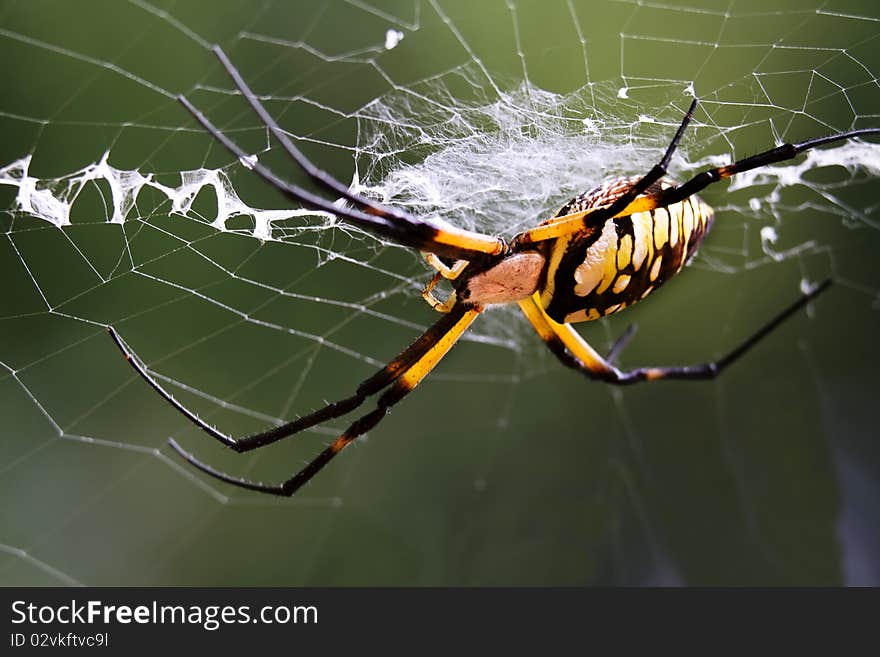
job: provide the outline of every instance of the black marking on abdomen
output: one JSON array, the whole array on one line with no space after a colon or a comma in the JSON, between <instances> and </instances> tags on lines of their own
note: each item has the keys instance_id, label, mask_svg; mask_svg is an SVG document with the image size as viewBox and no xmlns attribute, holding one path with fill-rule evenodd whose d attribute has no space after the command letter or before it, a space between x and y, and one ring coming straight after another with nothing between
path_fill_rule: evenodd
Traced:
<instances>
[{"instance_id":1,"label":"black marking on abdomen","mask_svg":"<svg viewBox=\"0 0 880 657\"><path fill-rule=\"evenodd\" d=\"M590 240L571 240L556 272L554 294L545 310L552 319L561 323L573 313L583 311L583 315L572 322L598 318L631 305L658 288L678 272L693 256L711 226L712 217L710 208L695 198L691 197L671 206L650 211L648 222L641 218L638 232L632 215L613 219L617 240L614 249L616 277L606 285L604 279L599 281L594 290L582 296L575 293L576 284L575 271L584 262L590 245L594 244L603 231L600 227L594 228ZM668 213L668 228L659 250L655 238L659 220L658 211ZM619 267L622 240L628 237L634 244L626 266ZM691 211L692 219L689 232L685 233L684 214ZM624 275L630 278L625 286L615 293L615 287ZM674 213L679 214L681 226L672 231ZM670 241L673 231L677 237L675 245ZM700 212L706 221L705 226L700 220ZM652 279L651 272L656 270L656 276ZM604 287L602 293L594 291ZM636 240L638 233L642 240ZM639 266L634 266L637 259Z\"/></svg>"}]
</instances>

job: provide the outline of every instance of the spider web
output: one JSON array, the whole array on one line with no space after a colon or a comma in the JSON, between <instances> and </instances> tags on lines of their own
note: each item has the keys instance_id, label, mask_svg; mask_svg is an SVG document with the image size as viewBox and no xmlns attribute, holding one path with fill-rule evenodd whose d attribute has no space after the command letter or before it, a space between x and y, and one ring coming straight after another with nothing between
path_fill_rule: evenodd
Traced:
<instances>
[{"instance_id":1,"label":"spider web","mask_svg":"<svg viewBox=\"0 0 880 657\"><path fill-rule=\"evenodd\" d=\"M691 363L718 357L809 286L830 276L836 284L717 382L610 389L563 369L516 314L504 308L487 312L431 377L383 422L291 500L268 499L209 480L179 462L165 445L169 435L216 467L267 482L287 478L347 425L343 419L244 457L228 454L156 396L120 357L103 327L111 323L159 381L203 418L235 435L259 430L344 396L436 319L418 295L431 273L417 255L320 214L290 206L207 136L174 100L182 92L249 153L287 179L308 184L258 122L209 51L221 43L273 116L311 159L362 193L456 225L508 237L552 214L561 203L608 177L644 173L658 160L694 94L702 102L671 167L678 178L790 141L880 125L880 16L870 2L562 2L347 2L298 7L279 2L188 2L64 3L0 2L4 95L0 103L0 268L0 400L3 410L0 582L7 584L769 584L878 583L880 459L874 439L877 356L880 147L868 140L847 142L713 186L701 195L717 209L716 225L688 272L636 308L579 329L597 348L606 349L631 321L640 329L622 357L624 365Z\"/></svg>"}]
</instances>

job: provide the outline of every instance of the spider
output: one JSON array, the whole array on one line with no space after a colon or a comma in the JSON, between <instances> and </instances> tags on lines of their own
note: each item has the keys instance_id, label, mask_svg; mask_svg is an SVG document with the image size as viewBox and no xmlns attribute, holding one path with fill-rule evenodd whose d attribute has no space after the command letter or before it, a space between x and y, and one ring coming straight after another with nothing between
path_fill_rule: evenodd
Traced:
<instances>
[{"instance_id":1,"label":"spider","mask_svg":"<svg viewBox=\"0 0 880 657\"><path fill-rule=\"evenodd\" d=\"M372 396L379 395L374 409L354 420L345 431L296 474L279 484L266 484L229 475L201 461L169 439L170 446L191 465L213 477L242 488L282 496L292 496L354 440L376 426L395 405L414 389L434 368L487 306L516 303L549 349L564 364L592 378L618 385L665 379L714 379L788 318L829 287L829 278L805 293L717 361L694 365L619 369L612 363L633 332L628 329L604 358L571 327L571 323L594 320L625 309L660 287L691 259L713 223L713 209L695 195L705 187L739 173L793 158L811 148L861 136L880 134L880 128L860 129L781 146L698 174L681 184L666 177L668 164L697 108L695 97L660 161L645 176L612 180L569 201L553 217L515 236L509 243L497 237L459 229L439 220L417 217L362 196L317 167L303 155L264 108L219 45L212 49L241 93L276 140L317 186L348 201L354 207L340 207L327 199L281 179L258 161L250 165L253 171L295 203L333 214L352 225L422 252L436 273L423 292L424 299L442 316L408 347L357 387L354 394L297 419L256 434L235 438L212 427L175 399L147 371L111 326L107 329L125 357L141 377L186 418L227 447L241 453L271 444L309 428L352 412ZM243 162L248 155L208 120L185 96L177 98L209 134ZM443 302L434 297L433 288L445 277L454 289Z\"/></svg>"}]
</instances>

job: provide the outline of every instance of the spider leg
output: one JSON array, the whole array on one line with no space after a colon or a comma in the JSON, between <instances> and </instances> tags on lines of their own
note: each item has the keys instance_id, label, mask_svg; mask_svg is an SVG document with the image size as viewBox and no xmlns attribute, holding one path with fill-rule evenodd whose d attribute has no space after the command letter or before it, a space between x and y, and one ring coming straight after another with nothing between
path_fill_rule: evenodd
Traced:
<instances>
[{"instance_id":1,"label":"spider leg","mask_svg":"<svg viewBox=\"0 0 880 657\"><path fill-rule=\"evenodd\" d=\"M880 128L868 128L821 137L794 144L784 144L776 148L736 161L731 164L701 172L686 182L655 193L631 199L626 206L611 214L613 207L619 205L620 199L611 204L556 218L516 236L510 245L515 249L523 245L552 239L578 232L590 222L594 222L597 218L605 218L628 215L668 206L686 199L712 184L746 171L790 159L815 147L854 138L880 134Z\"/></svg>"},{"instance_id":2,"label":"spider leg","mask_svg":"<svg viewBox=\"0 0 880 657\"><path fill-rule=\"evenodd\" d=\"M464 270L470 263L465 260L460 260L456 261L450 266L445 265L439 257L432 253L426 251L423 255L427 263L439 273L444 278L450 280L454 280L458 278Z\"/></svg>"},{"instance_id":3,"label":"spider leg","mask_svg":"<svg viewBox=\"0 0 880 657\"><path fill-rule=\"evenodd\" d=\"M248 165L260 176L292 200L312 209L334 214L367 231L396 241L406 246L429 251L457 259L471 259L485 254L496 255L506 250L506 243L499 238L459 229L444 223L420 220L398 209L383 206L349 190L346 186L313 164L292 142L265 109L220 48L215 46L214 51L240 91L275 138L311 179L324 188L337 194L357 205L360 209L343 208L296 185L280 179L265 166L256 161ZM184 96L178 96L178 100L213 137L243 162L248 161L248 155L217 128Z\"/></svg>"},{"instance_id":4,"label":"spider leg","mask_svg":"<svg viewBox=\"0 0 880 657\"><path fill-rule=\"evenodd\" d=\"M377 425L391 409L424 379L448 352L470 325L482 311L482 307L460 305L452 312L444 316L436 323L445 327L445 331L434 337L433 342L426 351L403 371L379 398L375 409L357 419L333 442L301 470L280 484L266 484L241 478L222 472L199 460L181 448L177 442L170 438L169 445L186 461L203 472L219 480L246 489L283 496L291 496L313 477L339 453L356 439ZM455 317L455 322L448 322L449 317Z\"/></svg>"},{"instance_id":5,"label":"spider leg","mask_svg":"<svg viewBox=\"0 0 880 657\"><path fill-rule=\"evenodd\" d=\"M434 296L433 291L436 286L443 277L441 272L437 271L422 291L421 296L431 307L434 310L441 313L448 313L454 308L457 303L457 296L455 291L451 292L447 298L442 302Z\"/></svg>"},{"instance_id":6,"label":"spider leg","mask_svg":"<svg viewBox=\"0 0 880 657\"><path fill-rule=\"evenodd\" d=\"M694 98L661 160L645 175L637 181L625 192L610 204L593 208L561 217L556 217L552 220L518 235L513 239L511 246L515 247L530 243L551 239L575 232L585 227L587 221L600 222L612 217L631 214L641 210L638 203L632 203L653 184L666 175L669 162L694 114L699 101Z\"/></svg>"},{"instance_id":7,"label":"spider leg","mask_svg":"<svg viewBox=\"0 0 880 657\"><path fill-rule=\"evenodd\" d=\"M771 164L792 159L798 155L815 147L858 137L873 135L880 135L880 128L866 128L817 138L794 144L787 143L761 153L738 160L731 164L703 171L684 183L664 190L656 195L660 206L666 206L689 197L712 184L741 173Z\"/></svg>"},{"instance_id":8,"label":"spider leg","mask_svg":"<svg viewBox=\"0 0 880 657\"><path fill-rule=\"evenodd\" d=\"M758 342L812 300L816 298L830 286L832 280L826 279L776 315L740 344L718 360L695 365L662 367L642 367L621 371L608 360L603 358L568 324L559 324L546 315L536 296L518 302L521 308L547 346L566 366L574 368L590 377L610 383L625 385L639 382L666 379L692 380L697 379L713 379L755 346Z\"/></svg>"},{"instance_id":9,"label":"spider leg","mask_svg":"<svg viewBox=\"0 0 880 657\"><path fill-rule=\"evenodd\" d=\"M637 325L632 322L626 329L615 341L605 358L606 362L613 364L630 341L637 331Z\"/></svg>"},{"instance_id":10,"label":"spider leg","mask_svg":"<svg viewBox=\"0 0 880 657\"><path fill-rule=\"evenodd\" d=\"M600 221L616 216L627 209L628 205L666 174L669 161L677 148L684 133L692 118L698 104L698 99L694 98L690 105L664 155L654 167L607 207L599 209L591 216L591 220Z\"/></svg>"},{"instance_id":11,"label":"spider leg","mask_svg":"<svg viewBox=\"0 0 880 657\"><path fill-rule=\"evenodd\" d=\"M422 297L436 312L447 313L454 307L457 302L457 297L455 291L451 292L444 301L440 301L434 296L433 291L442 278L453 280L457 279L470 263L465 260L458 260L451 266L446 266L439 257L432 253L424 253L424 258L430 266L437 270L437 272L428 283L422 291Z\"/></svg>"},{"instance_id":12,"label":"spider leg","mask_svg":"<svg viewBox=\"0 0 880 657\"><path fill-rule=\"evenodd\" d=\"M595 216L599 211L604 212L611 208L610 204L595 207L566 215L551 218L537 226L520 233L514 237L510 244L511 250L516 251L525 245L549 240L579 232L594 222ZM671 190L667 189L662 192L658 192L633 199L624 209L616 213L614 217L630 215L639 212L648 211L667 204L661 200L663 193Z\"/></svg>"},{"instance_id":13,"label":"spider leg","mask_svg":"<svg viewBox=\"0 0 880 657\"><path fill-rule=\"evenodd\" d=\"M271 133L279 142L288 154L305 172L311 179L322 187L345 198L371 214L382 217L396 219L406 223L412 221L409 216L395 208L383 206L351 191L347 186L316 166L300 151L265 108L244 80L240 73L219 45L214 45L212 50L219 60L238 89Z\"/></svg>"},{"instance_id":14,"label":"spider leg","mask_svg":"<svg viewBox=\"0 0 880 657\"><path fill-rule=\"evenodd\" d=\"M173 397L148 371L135 355L129 350L113 327L108 327L108 331L125 358L137 373L166 401L194 424L227 447L239 453L246 452L273 443L330 420L346 414L358 407L368 398L393 383L418 362L433 345L455 326L465 311L463 307L452 313L446 314L388 364L358 386L353 395L327 405L309 414L265 431L238 438L233 437L211 426Z\"/></svg>"}]
</instances>

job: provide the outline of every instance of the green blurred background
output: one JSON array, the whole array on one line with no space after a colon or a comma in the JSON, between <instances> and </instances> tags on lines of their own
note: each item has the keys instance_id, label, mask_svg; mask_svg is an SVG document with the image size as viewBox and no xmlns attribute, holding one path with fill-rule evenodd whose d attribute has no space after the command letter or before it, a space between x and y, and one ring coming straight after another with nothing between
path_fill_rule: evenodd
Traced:
<instances>
[{"instance_id":1,"label":"green blurred background","mask_svg":"<svg viewBox=\"0 0 880 657\"><path fill-rule=\"evenodd\" d=\"M0 185L0 500L0 583L7 585L533 585L636 584L759 585L880 584L880 451L876 439L878 289L877 181L869 176L830 168L806 176L816 186L787 189L776 212L737 212L768 189L752 188L729 200L722 185L703 194L719 211L715 229L693 267L648 302L581 331L602 349L633 320L640 330L623 357L626 365L694 362L718 356L796 296L800 280L834 276L838 284L716 382L656 384L615 391L560 367L510 314L487 319L410 398L291 501L278 501L211 482L178 463L165 442L172 435L211 464L255 478L277 481L294 471L338 430L313 433L244 457L228 454L159 399L120 358L102 325L113 324L151 369L188 387L173 392L212 422L238 435L344 395L434 319L406 278L425 281L426 269L410 253L331 229L264 243L247 235L249 218L231 221L236 234L212 228L217 202L203 191L188 218L175 214L160 193L144 190L125 224L109 224L106 183L87 184L73 207L70 226L59 228L15 209L16 187ZM641 108L665 107L692 80L718 130L702 130L685 140L692 158L733 153L740 157L773 145L774 135L793 142L837 130L878 125L879 19L872 2L712 2L648 6L627 2L161 2L2 0L0 4L0 167L31 154L29 175L42 179L65 175L102 159L177 186L180 171L228 165L230 158L196 127L172 96L184 92L252 152L265 148L266 134L238 100L206 44L221 43L274 114L319 164L349 182L361 125L352 113L395 89L431 90L419 82L439 75L461 94L493 93L480 65L503 90L523 82L564 95L585 86L629 89L629 102L604 94L602 112L635 121ZM254 207L283 208L285 203L240 165L227 169L238 194ZM762 252L761 227L776 226L776 250L799 249L778 262ZM274 148L260 158L294 180L304 180ZM382 50L389 28L405 35L396 49ZM323 347L308 335L325 337L351 353ZM722 138L723 126L749 125Z\"/></svg>"}]
</instances>

